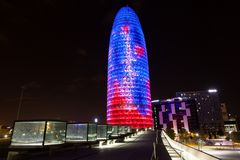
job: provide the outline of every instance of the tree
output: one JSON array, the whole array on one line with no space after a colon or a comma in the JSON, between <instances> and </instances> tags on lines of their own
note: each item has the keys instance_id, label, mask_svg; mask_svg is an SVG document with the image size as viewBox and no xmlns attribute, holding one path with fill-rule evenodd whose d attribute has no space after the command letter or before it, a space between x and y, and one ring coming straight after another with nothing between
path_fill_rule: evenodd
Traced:
<instances>
[{"instance_id":1,"label":"tree","mask_svg":"<svg viewBox=\"0 0 240 160\"><path fill-rule=\"evenodd\" d=\"M176 137L174 130L168 127L167 126L166 133L171 139L175 139L175 135Z\"/></svg>"},{"instance_id":2,"label":"tree","mask_svg":"<svg viewBox=\"0 0 240 160\"><path fill-rule=\"evenodd\" d=\"M217 130L217 135L222 136L224 136L224 133L222 129L220 127L218 131Z\"/></svg>"},{"instance_id":3,"label":"tree","mask_svg":"<svg viewBox=\"0 0 240 160\"><path fill-rule=\"evenodd\" d=\"M231 138L233 142L240 143L240 132L232 132L231 134Z\"/></svg>"},{"instance_id":4,"label":"tree","mask_svg":"<svg viewBox=\"0 0 240 160\"><path fill-rule=\"evenodd\" d=\"M184 142L185 144L186 140L187 142L190 136L186 130L187 129L182 128L180 129L179 129L178 133L179 131L179 136L180 142Z\"/></svg>"},{"instance_id":5,"label":"tree","mask_svg":"<svg viewBox=\"0 0 240 160\"><path fill-rule=\"evenodd\" d=\"M230 136L226 136L228 137L224 138L228 141L230 140Z\"/></svg>"},{"instance_id":6,"label":"tree","mask_svg":"<svg viewBox=\"0 0 240 160\"><path fill-rule=\"evenodd\" d=\"M7 129L0 129L0 138L6 137L4 136L7 135L9 136L9 131L11 130Z\"/></svg>"}]
</instances>

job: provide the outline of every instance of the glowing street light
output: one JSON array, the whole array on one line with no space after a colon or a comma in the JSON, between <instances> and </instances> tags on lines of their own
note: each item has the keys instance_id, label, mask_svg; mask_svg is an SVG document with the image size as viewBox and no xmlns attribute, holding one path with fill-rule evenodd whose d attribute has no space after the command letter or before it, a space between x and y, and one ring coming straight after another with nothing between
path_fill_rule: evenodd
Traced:
<instances>
[{"instance_id":1,"label":"glowing street light","mask_svg":"<svg viewBox=\"0 0 240 160\"><path fill-rule=\"evenodd\" d=\"M94 118L94 122L97 123L98 123L98 118Z\"/></svg>"},{"instance_id":2,"label":"glowing street light","mask_svg":"<svg viewBox=\"0 0 240 160\"><path fill-rule=\"evenodd\" d=\"M209 89L208 92L211 93L216 93L217 91L217 89Z\"/></svg>"}]
</instances>

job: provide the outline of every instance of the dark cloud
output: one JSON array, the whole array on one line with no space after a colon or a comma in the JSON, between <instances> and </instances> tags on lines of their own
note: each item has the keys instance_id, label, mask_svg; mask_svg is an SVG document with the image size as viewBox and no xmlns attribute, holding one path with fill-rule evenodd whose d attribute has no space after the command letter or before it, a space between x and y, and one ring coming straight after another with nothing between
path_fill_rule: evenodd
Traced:
<instances>
[{"instance_id":1,"label":"dark cloud","mask_svg":"<svg viewBox=\"0 0 240 160\"><path fill-rule=\"evenodd\" d=\"M143 0L139 0L137 1L133 1L133 4L132 5L134 9L139 11L140 10L142 9L143 5L144 5Z\"/></svg>"},{"instance_id":2,"label":"dark cloud","mask_svg":"<svg viewBox=\"0 0 240 160\"><path fill-rule=\"evenodd\" d=\"M36 81L31 81L33 82L23 84L22 87L26 90L27 89L36 88L40 87L40 84Z\"/></svg>"},{"instance_id":3,"label":"dark cloud","mask_svg":"<svg viewBox=\"0 0 240 160\"><path fill-rule=\"evenodd\" d=\"M0 32L0 42L3 43L7 43L8 42L8 38L2 34Z\"/></svg>"},{"instance_id":4,"label":"dark cloud","mask_svg":"<svg viewBox=\"0 0 240 160\"><path fill-rule=\"evenodd\" d=\"M76 91L79 87L75 84L69 84L64 87L64 91L68 93L72 93Z\"/></svg>"},{"instance_id":5,"label":"dark cloud","mask_svg":"<svg viewBox=\"0 0 240 160\"><path fill-rule=\"evenodd\" d=\"M102 21L102 25L105 26L108 24L109 24L113 21L116 14L116 11L112 9L113 10L108 11L104 16L104 17Z\"/></svg>"},{"instance_id":6,"label":"dark cloud","mask_svg":"<svg viewBox=\"0 0 240 160\"><path fill-rule=\"evenodd\" d=\"M10 9L16 8L11 4L12 3L5 1L7 0L1 0L0 3L1 8L4 9L4 8L9 10Z\"/></svg>"},{"instance_id":7,"label":"dark cloud","mask_svg":"<svg viewBox=\"0 0 240 160\"><path fill-rule=\"evenodd\" d=\"M81 56L87 56L87 51L81 48L80 47L77 51L77 54Z\"/></svg>"},{"instance_id":8,"label":"dark cloud","mask_svg":"<svg viewBox=\"0 0 240 160\"><path fill-rule=\"evenodd\" d=\"M94 75L87 77L81 77L73 79L72 82L64 86L64 88L65 92L72 93L80 90L84 88L86 89L90 87L88 86L96 86L100 84L98 83L102 83L106 82L106 76L101 74L96 74L98 75Z\"/></svg>"},{"instance_id":9,"label":"dark cloud","mask_svg":"<svg viewBox=\"0 0 240 160\"><path fill-rule=\"evenodd\" d=\"M107 76L105 75L104 75L100 74L102 75L97 75L92 77L92 81L95 82L99 82L106 81Z\"/></svg>"}]
</instances>

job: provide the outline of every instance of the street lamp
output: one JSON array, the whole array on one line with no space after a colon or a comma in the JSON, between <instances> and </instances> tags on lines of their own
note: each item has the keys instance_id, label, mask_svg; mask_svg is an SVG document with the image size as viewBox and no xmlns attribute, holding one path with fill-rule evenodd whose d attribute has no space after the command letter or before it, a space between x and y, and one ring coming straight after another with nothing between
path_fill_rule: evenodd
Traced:
<instances>
[{"instance_id":1,"label":"street lamp","mask_svg":"<svg viewBox=\"0 0 240 160\"><path fill-rule=\"evenodd\" d=\"M197 142L198 142L198 150L200 150L201 152L203 145L203 140L202 140L199 138Z\"/></svg>"},{"instance_id":2,"label":"street lamp","mask_svg":"<svg viewBox=\"0 0 240 160\"><path fill-rule=\"evenodd\" d=\"M232 141L231 136L232 131L229 131L229 136L231 142L231 139Z\"/></svg>"},{"instance_id":3,"label":"street lamp","mask_svg":"<svg viewBox=\"0 0 240 160\"><path fill-rule=\"evenodd\" d=\"M218 92L217 89L209 89L208 92L210 93L214 93Z\"/></svg>"},{"instance_id":4,"label":"street lamp","mask_svg":"<svg viewBox=\"0 0 240 160\"><path fill-rule=\"evenodd\" d=\"M98 123L98 118L94 118L94 122L97 123Z\"/></svg>"},{"instance_id":5,"label":"street lamp","mask_svg":"<svg viewBox=\"0 0 240 160\"><path fill-rule=\"evenodd\" d=\"M24 94L25 86L22 86L21 89L21 93L20 97L19 102L17 113L17 115L16 119L19 120L20 112L22 104L23 94Z\"/></svg>"}]
</instances>

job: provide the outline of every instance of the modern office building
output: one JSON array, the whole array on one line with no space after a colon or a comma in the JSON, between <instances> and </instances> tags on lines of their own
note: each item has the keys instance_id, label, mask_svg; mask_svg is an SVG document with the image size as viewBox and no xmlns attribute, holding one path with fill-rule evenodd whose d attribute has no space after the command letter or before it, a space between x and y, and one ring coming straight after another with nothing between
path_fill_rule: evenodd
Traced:
<instances>
[{"instance_id":1,"label":"modern office building","mask_svg":"<svg viewBox=\"0 0 240 160\"><path fill-rule=\"evenodd\" d=\"M108 71L107 94L107 124L117 124L130 126L133 128L147 128L152 127L152 110L151 106L150 83L149 75L148 60L146 46L143 32L138 18L135 12L129 7L122 7L118 12L116 16L113 24L112 31L110 36L110 40L108 56Z\"/></svg>"},{"instance_id":2,"label":"modern office building","mask_svg":"<svg viewBox=\"0 0 240 160\"><path fill-rule=\"evenodd\" d=\"M228 133L235 132L239 131L238 130L237 121L235 118L231 118L227 121L224 121L224 131Z\"/></svg>"},{"instance_id":3,"label":"modern office building","mask_svg":"<svg viewBox=\"0 0 240 160\"><path fill-rule=\"evenodd\" d=\"M225 103L222 103L220 104L221 114L223 121L228 121L229 117L228 116L227 107Z\"/></svg>"},{"instance_id":4,"label":"modern office building","mask_svg":"<svg viewBox=\"0 0 240 160\"><path fill-rule=\"evenodd\" d=\"M178 97L176 98L164 100L156 100L152 101L153 114L154 124L154 128L157 129L163 129L170 128L174 130L176 134L177 134L180 129L183 128L187 131L197 131L199 128L197 112L196 107L196 102L194 99L182 98Z\"/></svg>"},{"instance_id":5,"label":"modern office building","mask_svg":"<svg viewBox=\"0 0 240 160\"><path fill-rule=\"evenodd\" d=\"M192 98L196 100L197 104L198 120L199 118L200 129L206 132L215 132L221 129L221 130L225 129L223 127L223 120L220 107L218 92L216 89L210 89L206 91L202 91L182 92L178 92L177 91L176 96L179 97L185 98L184 97L188 98Z\"/></svg>"}]
</instances>

